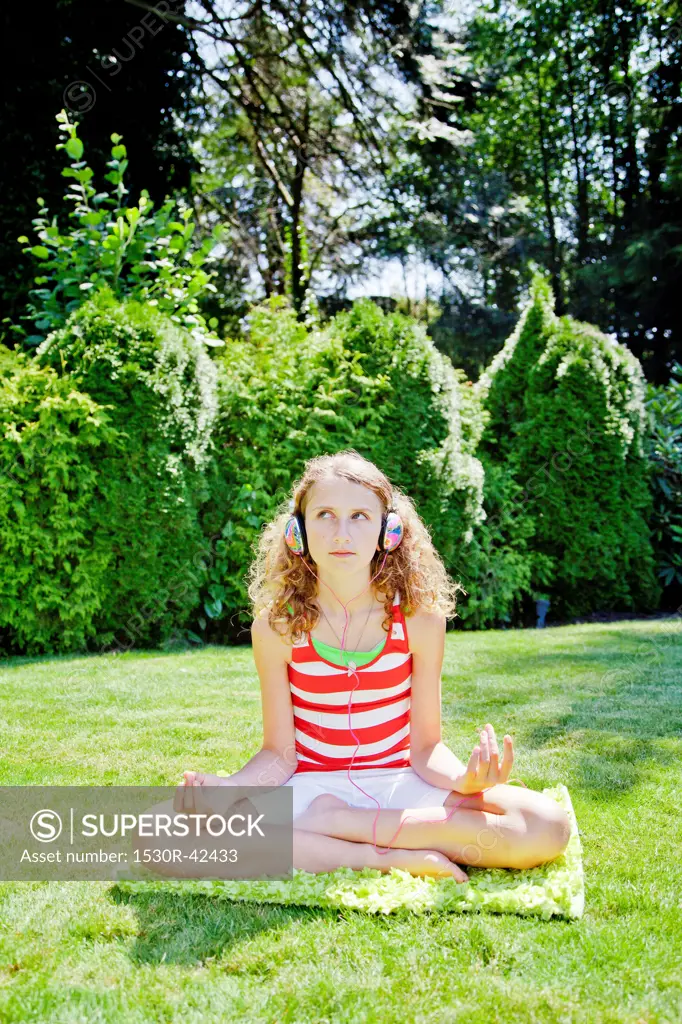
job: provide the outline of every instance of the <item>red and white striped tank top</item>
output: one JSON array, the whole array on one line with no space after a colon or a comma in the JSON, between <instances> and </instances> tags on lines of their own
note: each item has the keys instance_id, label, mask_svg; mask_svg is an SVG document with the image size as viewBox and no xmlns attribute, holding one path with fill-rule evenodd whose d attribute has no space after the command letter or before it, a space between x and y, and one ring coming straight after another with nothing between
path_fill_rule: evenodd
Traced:
<instances>
[{"instance_id":1,"label":"red and white striped tank top","mask_svg":"<svg viewBox=\"0 0 682 1024\"><path fill-rule=\"evenodd\" d=\"M298 763L294 774L305 772L343 770L352 765L352 771L358 769L410 767L410 718L412 655L409 649L405 619L400 607L400 596L397 591L393 604L393 621L384 646L374 660L355 667L352 652L346 652L347 669L326 660L317 652L307 633L292 647L292 658L288 671L294 713L295 741ZM349 703L352 690L352 698L349 729Z\"/></svg>"}]
</instances>

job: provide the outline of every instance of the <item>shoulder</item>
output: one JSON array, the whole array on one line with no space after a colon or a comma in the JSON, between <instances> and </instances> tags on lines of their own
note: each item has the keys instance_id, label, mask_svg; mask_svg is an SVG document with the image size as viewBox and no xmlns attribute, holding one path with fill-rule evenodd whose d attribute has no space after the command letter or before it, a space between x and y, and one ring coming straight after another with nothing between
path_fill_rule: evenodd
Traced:
<instances>
[{"instance_id":1,"label":"shoulder","mask_svg":"<svg viewBox=\"0 0 682 1024\"><path fill-rule=\"evenodd\" d=\"M281 633L272 627L269 621L269 613L268 608L262 608L252 621L251 629L252 641L260 645L273 641L277 641L280 645L291 647L291 639L285 634Z\"/></svg>"},{"instance_id":2,"label":"shoulder","mask_svg":"<svg viewBox=\"0 0 682 1024\"><path fill-rule=\"evenodd\" d=\"M268 609L263 607L254 618L251 627L251 632L263 633L270 628L268 617Z\"/></svg>"},{"instance_id":3,"label":"shoulder","mask_svg":"<svg viewBox=\"0 0 682 1024\"><path fill-rule=\"evenodd\" d=\"M414 653L431 650L442 641L446 631L447 620L446 615L438 610L419 608L411 617L404 617L408 628L410 650Z\"/></svg>"}]
</instances>

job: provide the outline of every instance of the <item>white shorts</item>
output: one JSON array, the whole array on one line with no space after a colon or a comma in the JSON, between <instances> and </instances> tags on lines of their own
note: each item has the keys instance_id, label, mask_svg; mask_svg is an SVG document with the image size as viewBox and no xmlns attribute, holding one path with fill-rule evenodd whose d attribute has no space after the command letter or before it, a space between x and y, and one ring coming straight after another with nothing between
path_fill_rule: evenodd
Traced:
<instances>
[{"instance_id":1,"label":"white shorts","mask_svg":"<svg viewBox=\"0 0 682 1024\"><path fill-rule=\"evenodd\" d=\"M361 770L351 770L351 778L371 796L379 802L379 806L360 791L348 778L348 770L305 772L294 774L283 786L293 788L293 821L305 811L314 798L322 794L332 794L342 799L354 807L362 807L375 810L435 807L441 806L452 790L433 786L421 778L411 766L395 769L380 768Z\"/></svg>"}]
</instances>

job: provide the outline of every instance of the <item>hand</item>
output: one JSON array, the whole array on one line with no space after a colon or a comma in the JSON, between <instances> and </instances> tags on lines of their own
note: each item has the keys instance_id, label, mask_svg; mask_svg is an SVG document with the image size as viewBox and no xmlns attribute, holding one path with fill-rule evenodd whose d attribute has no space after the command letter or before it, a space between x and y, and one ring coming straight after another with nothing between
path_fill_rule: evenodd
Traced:
<instances>
[{"instance_id":1,"label":"hand","mask_svg":"<svg viewBox=\"0 0 682 1024\"><path fill-rule=\"evenodd\" d=\"M463 794L477 793L507 781L511 773L514 758L512 738L507 733L504 737L504 761L499 765L499 750L493 726L488 723L480 735L480 745L475 746L464 773L453 781L453 790Z\"/></svg>"},{"instance_id":2,"label":"hand","mask_svg":"<svg viewBox=\"0 0 682 1024\"><path fill-rule=\"evenodd\" d=\"M174 797L173 808L176 813L201 814L225 814L228 809L238 801L236 795L225 791L229 787L235 788L230 779L211 774L192 771L184 771L184 782L177 787Z\"/></svg>"}]
</instances>

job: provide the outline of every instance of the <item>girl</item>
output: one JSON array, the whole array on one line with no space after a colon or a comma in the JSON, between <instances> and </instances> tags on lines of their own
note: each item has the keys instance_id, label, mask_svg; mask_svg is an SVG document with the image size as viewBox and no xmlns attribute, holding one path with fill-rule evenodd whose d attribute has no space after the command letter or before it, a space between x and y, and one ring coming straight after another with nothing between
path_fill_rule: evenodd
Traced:
<instances>
[{"instance_id":1,"label":"girl","mask_svg":"<svg viewBox=\"0 0 682 1024\"><path fill-rule=\"evenodd\" d=\"M253 603L252 646L262 694L263 748L230 778L188 771L176 795L175 810L203 810L201 786L281 785L293 788L294 827L293 866L311 872L330 871L343 865L358 869L368 866L385 871L396 865L414 874L448 875L464 882L468 877L458 864L526 868L560 856L570 837L570 821L561 807L543 794L507 784L513 762L513 739L505 734L502 761L493 726L487 723L465 767L441 740L441 671L447 618L454 614L456 593L463 588L451 581L412 502L371 462L352 449L311 459L293 490L292 504L263 530L250 572L249 593Z\"/></svg>"}]
</instances>

